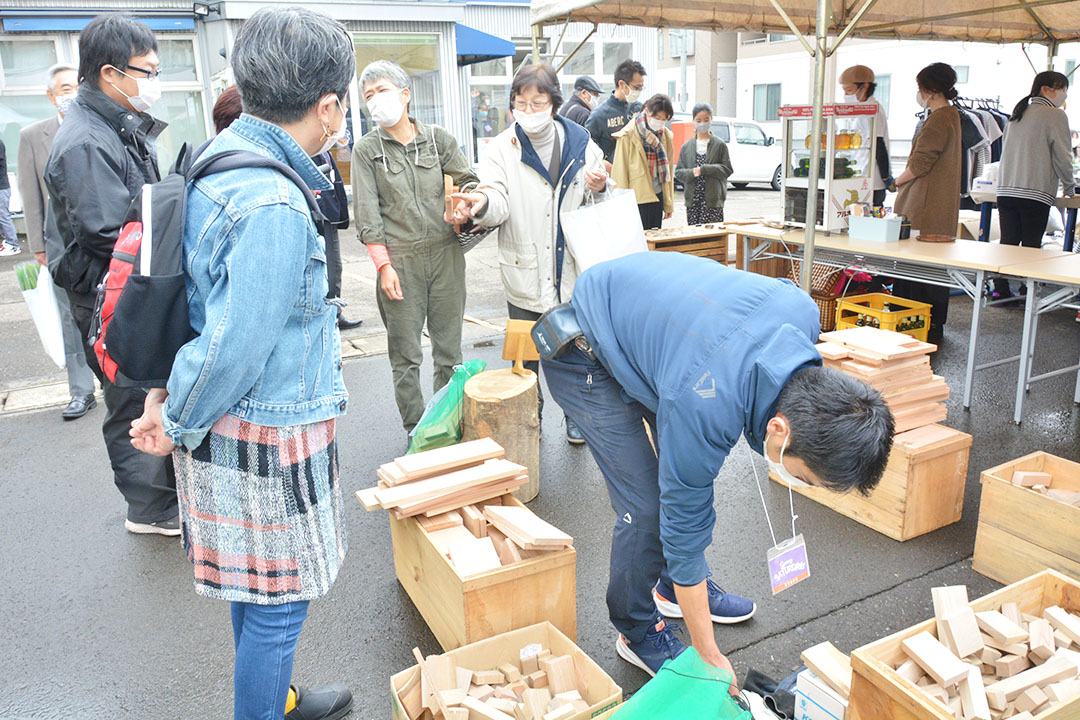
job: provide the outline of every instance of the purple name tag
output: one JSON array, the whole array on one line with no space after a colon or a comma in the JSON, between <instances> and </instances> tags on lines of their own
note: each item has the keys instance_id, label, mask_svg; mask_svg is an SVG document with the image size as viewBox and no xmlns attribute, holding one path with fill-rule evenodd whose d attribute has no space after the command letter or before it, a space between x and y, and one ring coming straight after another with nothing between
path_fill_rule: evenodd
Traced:
<instances>
[{"instance_id":1,"label":"purple name tag","mask_svg":"<svg viewBox=\"0 0 1080 720\"><path fill-rule=\"evenodd\" d=\"M771 587L774 595L809 577L810 573L804 537L800 534L779 544L768 551L767 556Z\"/></svg>"}]
</instances>

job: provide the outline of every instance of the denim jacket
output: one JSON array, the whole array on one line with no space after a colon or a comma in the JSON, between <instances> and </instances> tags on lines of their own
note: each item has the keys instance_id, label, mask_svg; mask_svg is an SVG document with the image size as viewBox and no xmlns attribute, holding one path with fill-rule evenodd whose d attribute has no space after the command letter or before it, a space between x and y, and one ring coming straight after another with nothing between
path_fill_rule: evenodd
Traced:
<instances>
[{"instance_id":1,"label":"denim jacket","mask_svg":"<svg viewBox=\"0 0 1080 720\"><path fill-rule=\"evenodd\" d=\"M184 248L190 322L197 336L178 351L167 386L169 394L161 416L166 435L191 450L198 448L212 425L226 413L255 424L279 427L323 421L345 413L348 396L343 382L336 308L326 302L328 287L325 241L318 233L301 190L282 174L266 168L244 168L206 176L189 185L184 232ZM315 191L331 189L331 185L291 136L277 126L245 114L211 142L203 157L227 150L248 150L285 162Z\"/></svg>"}]
</instances>

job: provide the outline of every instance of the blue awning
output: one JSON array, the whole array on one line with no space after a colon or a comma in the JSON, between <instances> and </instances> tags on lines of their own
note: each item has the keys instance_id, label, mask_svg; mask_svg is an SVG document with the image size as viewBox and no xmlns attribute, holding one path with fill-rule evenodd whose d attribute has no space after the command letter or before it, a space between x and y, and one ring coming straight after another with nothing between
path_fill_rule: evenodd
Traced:
<instances>
[{"instance_id":1,"label":"blue awning","mask_svg":"<svg viewBox=\"0 0 1080 720\"><path fill-rule=\"evenodd\" d=\"M9 10L0 12L4 32L80 32L100 12L75 10L67 11L49 10L45 11L35 10ZM173 10L173 14L136 15L135 19L147 25L152 31L163 31L193 30L195 26L194 18L190 12L180 14Z\"/></svg>"},{"instance_id":2,"label":"blue awning","mask_svg":"<svg viewBox=\"0 0 1080 720\"><path fill-rule=\"evenodd\" d=\"M455 30L458 60L458 64L462 66L503 57L513 57L516 53L516 48L513 42L483 32L461 24L455 24Z\"/></svg>"}]
</instances>

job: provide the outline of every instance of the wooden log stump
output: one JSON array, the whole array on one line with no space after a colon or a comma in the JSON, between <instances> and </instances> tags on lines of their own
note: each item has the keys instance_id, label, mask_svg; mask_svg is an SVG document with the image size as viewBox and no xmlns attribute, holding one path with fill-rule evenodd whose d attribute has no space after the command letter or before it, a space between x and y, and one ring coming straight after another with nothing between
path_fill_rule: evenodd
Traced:
<instances>
[{"instance_id":1,"label":"wooden log stump","mask_svg":"<svg viewBox=\"0 0 1080 720\"><path fill-rule=\"evenodd\" d=\"M527 467L529 480L512 494L522 502L528 502L537 496L539 488L539 447L540 431L538 411L538 387L536 374L531 372L524 375L515 374L510 368L481 372L468 380L464 386L463 442L489 436L505 448L506 459Z\"/></svg>"}]
</instances>

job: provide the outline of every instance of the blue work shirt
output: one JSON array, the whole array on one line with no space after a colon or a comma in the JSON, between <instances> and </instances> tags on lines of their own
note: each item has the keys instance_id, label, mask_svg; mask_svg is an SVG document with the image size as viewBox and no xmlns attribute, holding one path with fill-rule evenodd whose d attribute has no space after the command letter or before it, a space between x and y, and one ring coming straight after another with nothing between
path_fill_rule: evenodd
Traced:
<instances>
[{"instance_id":1,"label":"blue work shirt","mask_svg":"<svg viewBox=\"0 0 1080 720\"><path fill-rule=\"evenodd\" d=\"M669 574L678 585L693 586L709 574L704 552L711 542L715 519L713 482L732 447L744 432L752 448L762 453L767 421L775 415L778 396L790 377L800 369L822 364L814 344L820 331L819 309L811 298L791 282L735 270L705 258L669 252L638 253L591 267L578 279L571 304L581 326L603 366L613 375L628 396L656 413L660 496L660 533Z\"/></svg>"}]
</instances>

